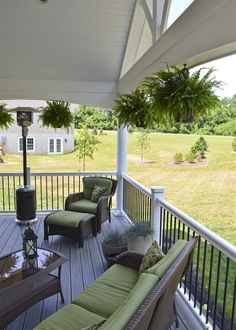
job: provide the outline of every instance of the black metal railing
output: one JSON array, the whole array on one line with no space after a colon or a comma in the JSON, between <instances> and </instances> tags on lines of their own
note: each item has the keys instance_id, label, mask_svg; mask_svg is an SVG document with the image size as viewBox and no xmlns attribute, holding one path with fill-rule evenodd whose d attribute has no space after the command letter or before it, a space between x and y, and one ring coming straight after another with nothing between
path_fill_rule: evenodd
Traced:
<instances>
[{"instance_id":1,"label":"black metal railing","mask_svg":"<svg viewBox=\"0 0 236 330\"><path fill-rule=\"evenodd\" d=\"M61 172L55 173L31 173L31 183L36 189L36 195L37 211L48 211L60 209L63 209L66 197L71 193L82 191L82 181L84 176L93 176L116 177L116 172L111 172L107 173L103 172ZM17 186L23 185L23 177L22 173L0 173L0 212L15 212L16 206L15 193Z\"/></svg>"},{"instance_id":2,"label":"black metal railing","mask_svg":"<svg viewBox=\"0 0 236 330\"><path fill-rule=\"evenodd\" d=\"M228 243L198 223L196 228L196 222L173 207L164 200L158 200L161 206L160 223L159 223L161 234L160 243L165 254L178 239L190 239L196 236L198 237L198 241L191 266L189 270L180 285L185 295L188 299L193 301L193 306L204 319L206 324L211 324L213 329L236 330L236 317L235 313L236 295L236 249Z\"/></svg>"},{"instance_id":3,"label":"black metal railing","mask_svg":"<svg viewBox=\"0 0 236 330\"><path fill-rule=\"evenodd\" d=\"M123 176L123 210L132 222L143 222L151 224L151 197L149 191L134 180L127 176Z\"/></svg>"}]
</instances>

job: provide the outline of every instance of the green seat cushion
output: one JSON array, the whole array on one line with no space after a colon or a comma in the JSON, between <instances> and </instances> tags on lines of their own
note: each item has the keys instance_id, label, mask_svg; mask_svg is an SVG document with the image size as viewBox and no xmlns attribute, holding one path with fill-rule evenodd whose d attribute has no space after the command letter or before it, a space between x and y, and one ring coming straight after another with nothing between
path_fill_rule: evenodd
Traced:
<instances>
[{"instance_id":1,"label":"green seat cushion","mask_svg":"<svg viewBox=\"0 0 236 330\"><path fill-rule=\"evenodd\" d=\"M85 218L91 215L87 213L82 213L66 211L59 211L57 212L52 213L47 217L46 222L47 224L51 224L60 226L65 227L67 227L78 228L79 224L82 221L80 220L87 219Z\"/></svg>"},{"instance_id":2,"label":"green seat cushion","mask_svg":"<svg viewBox=\"0 0 236 330\"><path fill-rule=\"evenodd\" d=\"M83 182L83 188L84 198L90 200L92 195L93 190L95 185L102 187L104 187L107 189L107 193L110 194L112 187L113 184L111 180L107 178L89 177L84 177Z\"/></svg>"},{"instance_id":3,"label":"green seat cushion","mask_svg":"<svg viewBox=\"0 0 236 330\"><path fill-rule=\"evenodd\" d=\"M159 245L158 245L156 241L154 241L149 248L144 256L141 264L139 269L139 273L145 272L148 269L153 266L157 263L165 256Z\"/></svg>"},{"instance_id":4,"label":"green seat cushion","mask_svg":"<svg viewBox=\"0 0 236 330\"><path fill-rule=\"evenodd\" d=\"M100 283L107 283L110 285L108 286L118 287L122 290L128 293L129 293L136 283L139 275L137 270L118 264L116 264L111 267L99 277L96 281Z\"/></svg>"},{"instance_id":5,"label":"green seat cushion","mask_svg":"<svg viewBox=\"0 0 236 330\"><path fill-rule=\"evenodd\" d=\"M93 191L92 190L91 200L92 202L97 203L100 198L101 197L107 195L107 189L106 187L102 187L95 185Z\"/></svg>"},{"instance_id":6,"label":"green seat cushion","mask_svg":"<svg viewBox=\"0 0 236 330\"><path fill-rule=\"evenodd\" d=\"M72 303L81 306L81 307L99 315L102 317L107 318L111 316L114 312L123 302L135 284L138 276L137 271L130 271L130 268L119 265L114 265L120 267L112 267L100 277L95 282L72 301Z\"/></svg>"},{"instance_id":7,"label":"green seat cushion","mask_svg":"<svg viewBox=\"0 0 236 330\"><path fill-rule=\"evenodd\" d=\"M138 281L127 297L124 302L98 330L123 330L134 314L148 295L158 282L159 281L158 277L152 274L142 273L139 277Z\"/></svg>"},{"instance_id":8,"label":"green seat cushion","mask_svg":"<svg viewBox=\"0 0 236 330\"><path fill-rule=\"evenodd\" d=\"M155 274L156 275L160 278L162 277L167 270L172 264L183 250L185 246L186 246L188 242L185 240L178 240L174 245L168 252L164 258L162 259L156 264L147 270L147 273Z\"/></svg>"},{"instance_id":9,"label":"green seat cushion","mask_svg":"<svg viewBox=\"0 0 236 330\"><path fill-rule=\"evenodd\" d=\"M55 313L50 316L37 326L34 330L66 330L64 329L73 330L80 330L90 326L93 326L105 320L105 319L100 316L93 313L81 307L74 304L69 304Z\"/></svg>"},{"instance_id":10,"label":"green seat cushion","mask_svg":"<svg viewBox=\"0 0 236 330\"><path fill-rule=\"evenodd\" d=\"M76 202L71 203L68 208L70 210L68 211L79 212L88 213L92 214L96 214L97 212L97 203L94 203L89 200L83 199Z\"/></svg>"}]
</instances>

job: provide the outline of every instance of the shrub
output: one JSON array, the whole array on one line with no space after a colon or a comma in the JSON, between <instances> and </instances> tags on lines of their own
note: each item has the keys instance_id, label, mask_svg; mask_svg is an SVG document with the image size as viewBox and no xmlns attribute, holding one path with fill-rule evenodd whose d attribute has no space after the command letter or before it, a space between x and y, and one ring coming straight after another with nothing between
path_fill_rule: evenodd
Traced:
<instances>
[{"instance_id":1,"label":"shrub","mask_svg":"<svg viewBox=\"0 0 236 330\"><path fill-rule=\"evenodd\" d=\"M232 147L234 152L235 151L236 153L236 139L235 137L232 143Z\"/></svg>"},{"instance_id":2,"label":"shrub","mask_svg":"<svg viewBox=\"0 0 236 330\"><path fill-rule=\"evenodd\" d=\"M174 159L175 163L179 163L183 161L183 154L181 153L177 153L174 155Z\"/></svg>"},{"instance_id":3,"label":"shrub","mask_svg":"<svg viewBox=\"0 0 236 330\"><path fill-rule=\"evenodd\" d=\"M201 137L196 141L194 145L192 146L191 151L195 156L198 154L203 158L205 157L205 154L208 149L208 144L204 137L203 136L199 136Z\"/></svg>"},{"instance_id":4,"label":"shrub","mask_svg":"<svg viewBox=\"0 0 236 330\"><path fill-rule=\"evenodd\" d=\"M190 162L194 162L196 155L191 151L189 151L186 155L186 161Z\"/></svg>"}]
</instances>

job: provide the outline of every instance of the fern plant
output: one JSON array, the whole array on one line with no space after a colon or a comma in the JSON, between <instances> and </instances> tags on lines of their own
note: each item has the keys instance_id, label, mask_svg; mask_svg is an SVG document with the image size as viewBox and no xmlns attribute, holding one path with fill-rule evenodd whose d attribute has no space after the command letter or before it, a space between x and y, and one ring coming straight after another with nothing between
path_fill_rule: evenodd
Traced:
<instances>
[{"instance_id":1,"label":"fern plant","mask_svg":"<svg viewBox=\"0 0 236 330\"><path fill-rule=\"evenodd\" d=\"M0 128L4 128L7 129L12 123L13 125L14 120L11 114L7 112L6 104L4 103L0 103Z\"/></svg>"},{"instance_id":2,"label":"fern plant","mask_svg":"<svg viewBox=\"0 0 236 330\"><path fill-rule=\"evenodd\" d=\"M119 123L129 126L133 126L140 127L144 128L151 127L153 123L150 113L150 102L144 92L140 89L137 89L129 94L119 94L117 99L113 102L115 102L114 110Z\"/></svg>"},{"instance_id":3,"label":"fern plant","mask_svg":"<svg viewBox=\"0 0 236 330\"><path fill-rule=\"evenodd\" d=\"M151 103L150 109L152 118L157 122L183 123L195 121L200 117L204 115L221 103L217 95L215 95L215 89L219 88L223 83L212 77L213 68L207 69L206 73L202 74L203 67L191 74L185 66L181 69L175 66L171 67L167 65L167 69L153 74L153 76L146 78L143 83L143 89L150 99Z\"/></svg>"},{"instance_id":4,"label":"fern plant","mask_svg":"<svg viewBox=\"0 0 236 330\"><path fill-rule=\"evenodd\" d=\"M55 100L53 101L47 101L47 105L39 116L39 118L42 122L42 126L57 128L64 128L68 131L70 130L69 129L72 125L74 121L74 117L70 110L70 105L69 103L64 101Z\"/></svg>"}]
</instances>

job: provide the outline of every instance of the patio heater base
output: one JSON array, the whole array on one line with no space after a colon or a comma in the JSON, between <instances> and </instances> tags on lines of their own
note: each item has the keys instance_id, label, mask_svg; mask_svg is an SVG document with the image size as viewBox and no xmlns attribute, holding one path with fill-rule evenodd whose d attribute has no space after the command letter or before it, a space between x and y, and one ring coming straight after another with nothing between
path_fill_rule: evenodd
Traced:
<instances>
[{"instance_id":1,"label":"patio heater base","mask_svg":"<svg viewBox=\"0 0 236 330\"><path fill-rule=\"evenodd\" d=\"M36 192L34 187L29 185L25 185L27 186L21 186L17 187L16 192L16 217L15 221L18 223L26 225L37 221L36 212Z\"/></svg>"},{"instance_id":2,"label":"patio heater base","mask_svg":"<svg viewBox=\"0 0 236 330\"><path fill-rule=\"evenodd\" d=\"M31 220L20 220L16 218L15 221L17 223L21 225L23 225L28 226L28 225L38 221L37 217Z\"/></svg>"}]
</instances>

